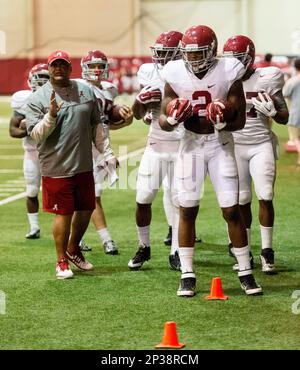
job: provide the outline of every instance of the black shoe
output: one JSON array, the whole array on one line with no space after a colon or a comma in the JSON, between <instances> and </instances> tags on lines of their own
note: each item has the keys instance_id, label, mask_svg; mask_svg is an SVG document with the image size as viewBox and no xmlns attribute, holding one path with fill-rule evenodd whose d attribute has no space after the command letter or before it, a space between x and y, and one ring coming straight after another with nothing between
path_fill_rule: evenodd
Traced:
<instances>
[{"instance_id":1,"label":"black shoe","mask_svg":"<svg viewBox=\"0 0 300 370\"><path fill-rule=\"evenodd\" d=\"M40 238L40 231L39 229L37 230L28 232L26 235L26 238L29 239L36 239Z\"/></svg>"},{"instance_id":2,"label":"black shoe","mask_svg":"<svg viewBox=\"0 0 300 370\"><path fill-rule=\"evenodd\" d=\"M181 278L180 285L177 291L177 296L184 297L193 297L196 293L196 278L194 273L193 272L189 272L181 275Z\"/></svg>"},{"instance_id":3,"label":"black shoe","mask_svg":"<svg viewBox=\"0 0 300 370\"><path fill-rule=\"evenodd\" d=\"M251 274L243 276L239 276L240 284L241 282L241 287L245 292L248 295L261 295L263 294L261 286L257 285L257 283L256 283L253 275Z\"/></svg>"},{"instance_id":4,"label":"black shoe","mask_svg":"<svg viewBox=\"0 0 300 370\"><path fill-rule=\"evenodd\" d=\"M169 226L168 234L167 235L165 239L164 240L164 244L167 246L171 246L172 242L172 226Z\"/></svg>"},{"instance_id":5,"label":"black shoe","mask_svg":"<svg viewBox=\"0 0 300 370\"><path fill-rule=\"evenodd\" d=\"M228 246L228 253L230 257L234 258L236 262L233 266L233 270L238 271L239 269L237 260L233 252L233 247L232 243L229 243ZM254 269L254 259L253 255L251 251L249 251L250 263L251 270L252 269Z\"/></svg>"},{"instance_id":6,"label":"black shoe","mask_svg":"<svg viewBox=\"0 0 300 370\"><path fill-rule=\"evenodd\" d=\"M202 241L202 239L201 238L196 236L195 239L195 243L201 243Z\"/></svg>"},{"instance_id":7,"label":"black shoe","mask_svg":"<svg viewBox=\"0 0 300 370\"><path fill-rule=\"evenodd\" d=\"M133 258L128 262L128 267L133 270L136 270L142 267L143 263L151 259L150 250L150 246L142 245L141 244L137 252Z\"/></svg>"},{"instance_id":8,"label":"black shoe","mask_svg":"<svg viewBox=\"0 0 300 370\"><path fill-rule=\"evenodd\" d=\"M277 273L275 268L274 261L274 250L270 248L264 248L266 249L262 249L260 256L262 268L262 272L263 272L266 274L275 274Z\"/></svg>"},{"instance_id":9,"label":"black shoe","mask_svg":"<svg viewBox=\"0 0 300 370\"><path fill-rule=\"evenodd\" d=\"M178 251L175 251L175 254L170 254L169 257L169 264L170 268L174 270L181 271L181 264L179 256Z\"/></svg>"},{"instance_id":10,"label":"black shoe","mask_svg":"<svg viewBox=\"0 0 300 370\"><path fill-rule=\"evenodd\" d=\"M83 241L85 240L81 240L79 243L79 249L82 251L92 251L92 248Z\"/></svg>"}]
</instances>

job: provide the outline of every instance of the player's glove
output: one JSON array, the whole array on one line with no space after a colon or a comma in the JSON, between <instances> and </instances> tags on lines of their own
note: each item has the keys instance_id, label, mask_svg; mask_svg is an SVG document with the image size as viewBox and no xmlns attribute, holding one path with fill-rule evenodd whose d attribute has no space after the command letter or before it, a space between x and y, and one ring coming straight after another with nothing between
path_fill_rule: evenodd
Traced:
<instances>
[{"instance_id":1,"label":"player's glove","mask_svg":"<svg viewBox=\"0 0 300 370\"><path fill-rule=\"evenodd\" d=\"M147 111L143 118L143 121L148 125L150 125L152 123L153 115L152 111Z\"/></svg>"},{"instance_id":2,"label":"player's glove","mask_svg":"<svg viewBox=\"0 0 300 370\"><path fill-rule=\"evenodd\" d=\"M252 102L253 104L255 109L259 112L268 117L274 117L277 113L277 111L272 100L268 94L264 92L265 93L258 93L258 98L252 98Z\"/></svg>"},{"instance_id":3,"label":"player's glove","mask_svg":"<svg viewBox=\"0 0 300 370\"><path fill-rule=\"evenodd\" d=\"M171 101L167 106L166 112L167 114L167 121L171 126L176 125L187 120L193 113L192 106L189 100L179 98Z\"/></svg>"},{"instance_id":4,"label":"player's glove","mask_svg":"<svg viewBox=\"0 0 300 370\"><path fill-rule=\"evenodd\" d=\"M157 103L161 101L162 99L162 94L159 88L158 87L150 86L145 86L138 94L136 97L136 100L142 104L146 104L155 102Z\"/></svg>"},{"instance_id":5,"label":"player's glove","mask_svg":"<svg viewBox=\"0 0 300 370\"><path fill-rule=\"evenodd\" d=\"M220 130L221 130L228 124L225 122L224 115L225 105L223 102L216 100L216 101L209 103L206 108L206 116L209 121L214 125L215 129Z\"/></svg>"}]
</instances>

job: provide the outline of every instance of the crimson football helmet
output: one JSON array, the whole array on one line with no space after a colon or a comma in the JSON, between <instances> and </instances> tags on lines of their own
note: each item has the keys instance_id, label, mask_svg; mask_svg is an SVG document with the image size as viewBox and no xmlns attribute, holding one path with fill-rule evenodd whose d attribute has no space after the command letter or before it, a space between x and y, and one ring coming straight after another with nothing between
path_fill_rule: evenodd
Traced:
<instances>
[{"instance_id":1,"label":"crimson football helmet","mask_svg":"<svg viewBox=\"0 0 300 370\"><path fill-rule=\"evenodd\" d=\"M241 35L237 35L232 37L228 39L224 45L223 50L223 56L228 57L235 57L243 63L246 69L251 68L253 65L255 58L255 48L254 44L251 39L245 36Z\"/></svg>"},{"instance_id":2,"label":"crimson football helmet","mask_svg":"<svg viewBox=\"0 0 300 370\"><path fill-rule=\"evenodd\" d=\"M183 35L181 32L173 31L163 32L156 40L155 45L151 46L152 56L152 60L156 67L161 68L170 61L173 60L180 59L181 55L180 49L180 45Z\"/></svg>"},{"instance_id":3,"label":"crimson football helmet","mask_svg":"<svg viewBox=\"0 0 300 370\"><path fill-rule=\"evenodd\" d=\"M34 65L29 72L28 79L28 84L33 91L35 91L49 81L49 76L48 65L44 63L40 63L35 65Z\"/></svg>"},{"instance_id":4,"label":"crimson football helmet","mask_svg":"<svg viewBox=\"0 0 300 370\"><path fill-rule=\"evenodd\" d=\"M94 51L89 51L86 56L81 59L82 77L84 79L90 81L100 81L108 77L108 69L109 65L108 60L105 54L102 52L98 50L92 50ZM99 69L95 68L92 67L93 64L99 64L100 68Z\"/></svg>"},{"instance_id":5,"label":"crimson football helmet","mask_svg":"<svg viewBox=\"0 0 300 370\"><path fill-rule=\"evenodd\" d=\"M216 59L218 42L217 43L217 38L213 30L206 26L199 25L191 27L187 30L183 36L182 41L182 57L184 61L186 66L192 73L197 74L206 71L214 64Z\"/></svg>"}]
</instances>

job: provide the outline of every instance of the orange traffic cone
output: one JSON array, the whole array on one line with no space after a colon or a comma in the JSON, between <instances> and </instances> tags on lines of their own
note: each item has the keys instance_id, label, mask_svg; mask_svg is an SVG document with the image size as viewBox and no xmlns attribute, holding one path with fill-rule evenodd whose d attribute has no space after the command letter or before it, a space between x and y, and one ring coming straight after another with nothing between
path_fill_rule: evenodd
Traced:
<instances>
[{"instance_id":1,"label":"orange traffic cone","mask_svg":"<svg viewBox=\"0 0 300 370\"><path fill-rule=\"evenodd\" d=\"M172 321L169 321L165 323L163 336L162 341L162 342L156 345L155 348L182 348L186 345L178 342L178 339L176 329L176 323Z\"/></svg>"},{"instance_id":2,"label":"orange traffic cone","mask_svg":"<svg viewBox=\"0 0 300 370\"><path fill-rule=\"evenodd\" d=\"M229 296L225 296L223 293L221 279L220 277L216 277L212 279L210 295L203 297L207 300L227 300Z\"/></svg>"}]
</instances>

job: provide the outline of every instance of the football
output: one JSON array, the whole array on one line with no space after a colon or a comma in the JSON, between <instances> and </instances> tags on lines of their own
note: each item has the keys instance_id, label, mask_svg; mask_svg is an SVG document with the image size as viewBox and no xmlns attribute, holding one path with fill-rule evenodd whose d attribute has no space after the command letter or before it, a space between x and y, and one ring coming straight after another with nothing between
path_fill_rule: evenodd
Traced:
<instances>
[{"instance_id":1,"label":"football","mask_svg":"<svg viewBox=\"0 0 300 370\"><path fill-rule=\"evenodd\" d=\"M111 123L120 123L121 120L123 123L124 119L121 117L120 113L120 109L124 106L120 105L114 105L110 111L109 114L109 119Z\"/></svg>"},{"instance_id":2,"label":"football","mask_svg":"<svg viewBox=\"0 0 300 370\"><path fill-rule=\"evenodd\" d=\"M187 104L188 106L189 100L182 98L175 98L167 104L166 111L166 115L171 117L174 112L174 110L178 109L179 107L184 108Z\"/></svg>"}]
</instances>

